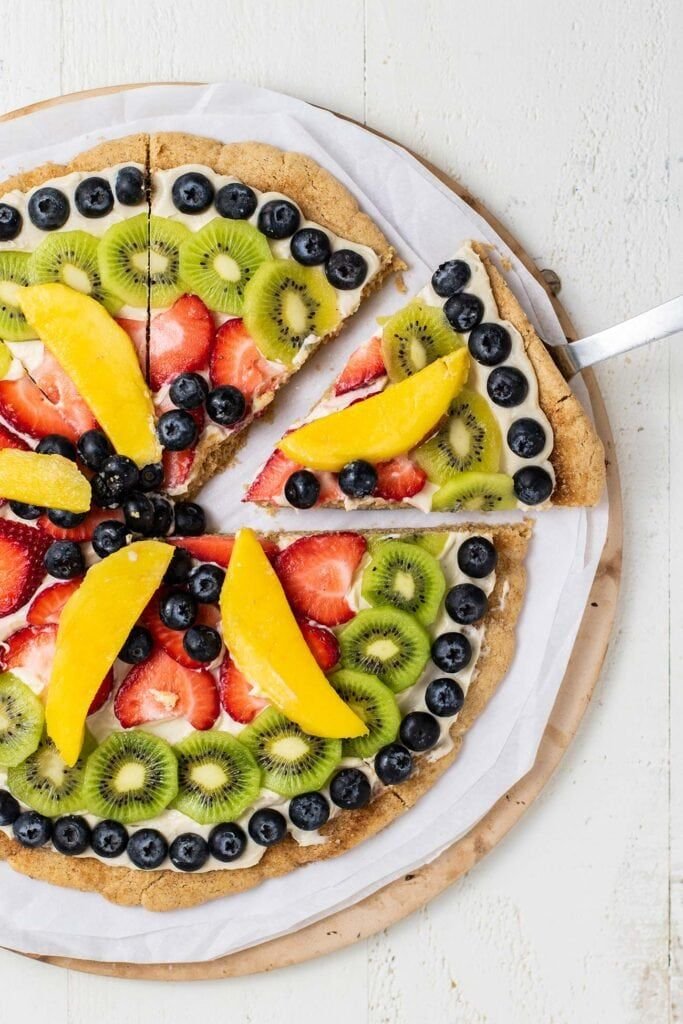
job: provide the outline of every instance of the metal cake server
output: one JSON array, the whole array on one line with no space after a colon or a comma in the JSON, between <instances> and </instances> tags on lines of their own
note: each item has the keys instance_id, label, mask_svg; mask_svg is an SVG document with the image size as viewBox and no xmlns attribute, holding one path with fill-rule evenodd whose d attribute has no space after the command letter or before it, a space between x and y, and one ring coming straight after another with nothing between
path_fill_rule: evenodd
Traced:
<instances>
[{"instance_id":1,"label":"metal cake server","mask_svg":"<svg viewBox=\"0 0 683 1024\"><path fill-rule=\"evenodd\" d=\"M579 372L604 360L669 336L683 330L683 295L614 326L574 342L557 345L547 345L546 347L565 379L569 380Z\"/></svg>"}]
</instances>

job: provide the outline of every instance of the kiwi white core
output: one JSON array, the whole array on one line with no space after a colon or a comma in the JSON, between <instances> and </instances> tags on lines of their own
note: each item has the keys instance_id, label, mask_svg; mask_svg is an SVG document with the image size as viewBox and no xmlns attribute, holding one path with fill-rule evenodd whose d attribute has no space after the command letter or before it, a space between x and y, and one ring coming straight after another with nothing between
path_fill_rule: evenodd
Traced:
<instances>
[{"instance_id":1,"label":"kiwi white core","mask_svg":"<svg viewBox=\"0 0 683 1024\"><path fill-rule=\"evenodd\" d=\"M15 282L7 280L0 281L0 300L4 304L19 308L19 296L21 286Z\"/></svg>"},{"instance_id":2,"label":"kiwi white core","mask_svg":"<svg viewBox=\"0 0 683 1024\"><path fill-rule=\"evenodd\" d=\"M213 268L219 277L226 281L235 283L240 281L242 276L242 272L239 265L232 257L225 253L218 253L213 260Z\"/></svg>"},{"instance_id":3,"label":"kiwi white core","mask_svg":"<svg viewBox=\"0 0 683 1024\"><path fill-rule=\"evenodd\" d=\"M91 294L92 286L88 274L79 267L75 265L66 263L62 269L62 277L63 283L74 290L87 294Z\"/></svg>"},{"instance_id":4,"label":"kiwi white core","mask_svg":"<svg viewBox=\"0 0 683 1024\"><path fill-rule=\"evenodd\" d=\"M143 788L146 780L146 770L144 764L137 762L130 762L122 766L116 774L114 781L114 787L118 792L123 793L139 790Z\"/></svg>"},{"instance_id":5,"label":"kiwi white core","mask_svg":"<svg viewBox=\"0 0 683 1024\"><path fill-rule=\"evenodd\" d=\"M380 637L371 642L366 649L368 655L381 661L389 661L400 652L400 648L388 637Z\"/></svg>"},{"instance_id":6,"label":"kiwi white core","mask_svg":"<svg viewBox=\"0 0 683 1024\"><path fill-rule=\"evenodd\" d=\"M411 600L414 596L415 592L415 582L414 577L410 573L399 570L395 574L393 581L393 590L399 595L407 600Z\"/></svg>"},{"instance_id":7,"label":"kiwi white core","mask_svg":"<svg viewBox=\"0 0 683 1024\"><path fill-rule=\"evenodd\" d=\"M152 249L149 258L149 268L151 275L155 276L165 273L169 264L169 260L167 256ZM143 273L147 273L147 253L135 253L132 257L131 261L135 269Z\"/></svg>"},{"instance_id":8,"label":"kiwi white core","mask_svg":"<svg viewBox=\"0 0 683 1024\"><path fill-rule=\"evenodd\" d=\"M65 771L65 766L63 761L56 750L46 746L39 754L38 762L38 766L41 776L47 779L57 788L61 787L64 781Z\"/></svg>"},{"instance_id":9,"label":"kiwi white core","mask_svg":"<svg viewBox=\"0 0 683 1024\"><path fill-rule=\"evenodd\" d=\"M410 359L414 367L416 372L424 368L427 364L427 356L425 348L418 340L412 339L410 345Z\"/></svg>"},{"instance_id":10,"label":"kiwi white core","mask_svg":"<svg viewBox=\"0 0 683 1024\"><path fill-rule=\"evenodd\" d=\"M296 761L306 756L309 750L308 744L302 738L295 736L285 736L274 739L270 745L271 754L285 761Z\"/></svg>"},{"instance_id":11,"label":"kiwi white core","mask_svg":"<svg viewBox=\"0 0 683 1024\"><path fill-rule=\"evenodd\" d=\"M291 330L293 334L301 335L305 332L308 321L308 310L305 303L297 293L289 291L284 295L283 308L283 318Z\"/></svg>"},{"instance_id":12,"label":"kiwi white core","mask_svg":"<svg viewBox=\"0 0 683 1024\"><path fill-rule=\"evenodd\" d=\"M192 767L190 774L192 781L205 791L219 790L223 786L229 781L225 772L217 763L206 763L204 764L198 764Z\"/></svg>"}]
</instances>

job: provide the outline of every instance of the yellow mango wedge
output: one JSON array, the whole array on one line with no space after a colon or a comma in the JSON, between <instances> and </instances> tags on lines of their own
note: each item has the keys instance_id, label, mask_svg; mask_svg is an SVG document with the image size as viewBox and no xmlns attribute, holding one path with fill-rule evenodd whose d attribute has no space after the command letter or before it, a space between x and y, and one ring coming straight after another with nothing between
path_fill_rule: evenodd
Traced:
<instances>
[{"instance_id":1,"label":"yellow mango wedge","mask_svg":"<svg viewBox=\"0 0 683 1024\"><path fill-rule=\"evenodd\" d=\"M1 449L0 454L0 498L78 513L89 511L91 502L91 487L88 480L71 460L56 454L51 455L12 449Z\"/></svg>"},{"instance_id":2,"label":"yellow mango wedge","mask_svg":"<svg viewBox=\"0 0 683 1024\"><path fill-rule=\"evenodd\" d=\"M312 469L338 471L351 460L362 459L376 463L407 453L433 430L467 379L469 364L468 351L461 348L433 362L422 370L376 395L327 416L316 419L289 434L279 442L278 448L290 459Z\"/></svg>"},{"instance_id":3,"label":"yellow mango wedge","mask_svg":"<svg viewBox=\"0 0 683 1024\"><path fill-rule=\"evenodd\" d=\"M173 546L149 540L134 543L109 556L89 569L82 584L68 600L60 616L54 660L47 694L46 711L47 732L67 764L72 766L77 762L83 744L87 714L93 698L138 618L160 584L173 555Z\"/></svg>"},{"instance_id":4,"label":"yellow mango wedge","mask_svg":"<svg viewBox=\"0 0 683 1024\"><path fill-rule=\"evenodd\" d=\"M28 322L71 379L119 454L128 456L140 466L161 461L161 449L156 436L153 403L130 338L99 302L58 282L21 288L18 301Z\"/></svg>"},{"instance_id":5,"label":"yellow mango wedge","mask_svg":"<svg viewBox=\"0 0 683 1024\"><path fill-rule=\"evenodd\" d=\"M238 668L272 704L309 734L329 738L345 738L366 735L367 727L339 697L317 664L304 639L277 576L253 530L241 529L236 537L220 599L224 641Z\"/></svg>"}]
</instances>

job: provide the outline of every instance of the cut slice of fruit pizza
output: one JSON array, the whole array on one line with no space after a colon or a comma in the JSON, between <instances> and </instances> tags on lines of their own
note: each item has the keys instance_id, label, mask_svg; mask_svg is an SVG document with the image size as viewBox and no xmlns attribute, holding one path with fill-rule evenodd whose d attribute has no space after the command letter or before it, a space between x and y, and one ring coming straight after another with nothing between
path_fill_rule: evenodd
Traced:
<instances>
[{"instance_id":1,"label":"cut slice of fruit pizza","mask_svg":"<svg viewBox=\"0 0 683 1024\"><path fill-rule=\"evenodd\" d=\"M565 382L485 247L471 241L436 269L427 287L383 324L354 354L306 420L284 436L247 491L246 499L267 506L291 506L302 509L330 506L358 507L413 506L424 511L465 510L487 511L562 505L595 505L603 491L605 474L603 447L579 402Z\"/></svg>"},{"instance_id":2,"label":"cut slice of fruit pizza","mask_svg":"<svg viewBox=\"0 0 683 1024\"><path fill-rule=\"evenodd\" d=\"M500 684L513 654L515 624L524 592L524 559L531 525L467 526L445 531L296 534L172 537L165 541L138 539L98 559L100 525L91 546L81 543L82 563L68 570L51 556L57 544L38 526L1 519L0 554L4 584L0 623L0 855L19 871L50 882L99 892L119 903L168 910L242 890L315 859L341 853L385 826L418 798L455 759L464 733Z\"/></svg>"}]
</instances>

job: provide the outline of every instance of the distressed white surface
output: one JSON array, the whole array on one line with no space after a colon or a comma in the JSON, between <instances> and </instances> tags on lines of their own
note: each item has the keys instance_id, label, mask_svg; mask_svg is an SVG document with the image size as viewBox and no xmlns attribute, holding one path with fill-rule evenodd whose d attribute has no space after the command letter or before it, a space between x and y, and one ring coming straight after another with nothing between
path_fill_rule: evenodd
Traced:
<instances>
[{"instance_id":1,"label":"distressed white surface","mask_svg":"<svg viewBox=\"0 0 683 1024\"><path fill-rule=\"evenodd\" d=\"M243 79L325 104L391 134L455 174L513 230L541 266L552 266L563 279L563 299L579 330L589 332L680 292L683 285L683 60L683 10L677 0L526 0L466 4L459 0L346 0L342 3L299 0L0 0L4 34L0 57L0 107L6 109L68 91L127 81ZM620 454L626 514L624 591L615 639L593 706L559 773L514 833L479 867L422 913L378 937L327 959L262 977L200 986L126 983L69 974L0 953L0 1019L22 1019L42 1005L54 1024L180 1022L194 1015L231 1021L375 1024L432 1021L438 1024L650 1024L682 1019L683 848L682 776L683 644L679 623L683 607L683 563L676 512L682 506L683 356L674 342L599 371Z\"/></svg>"}]
</instances>

